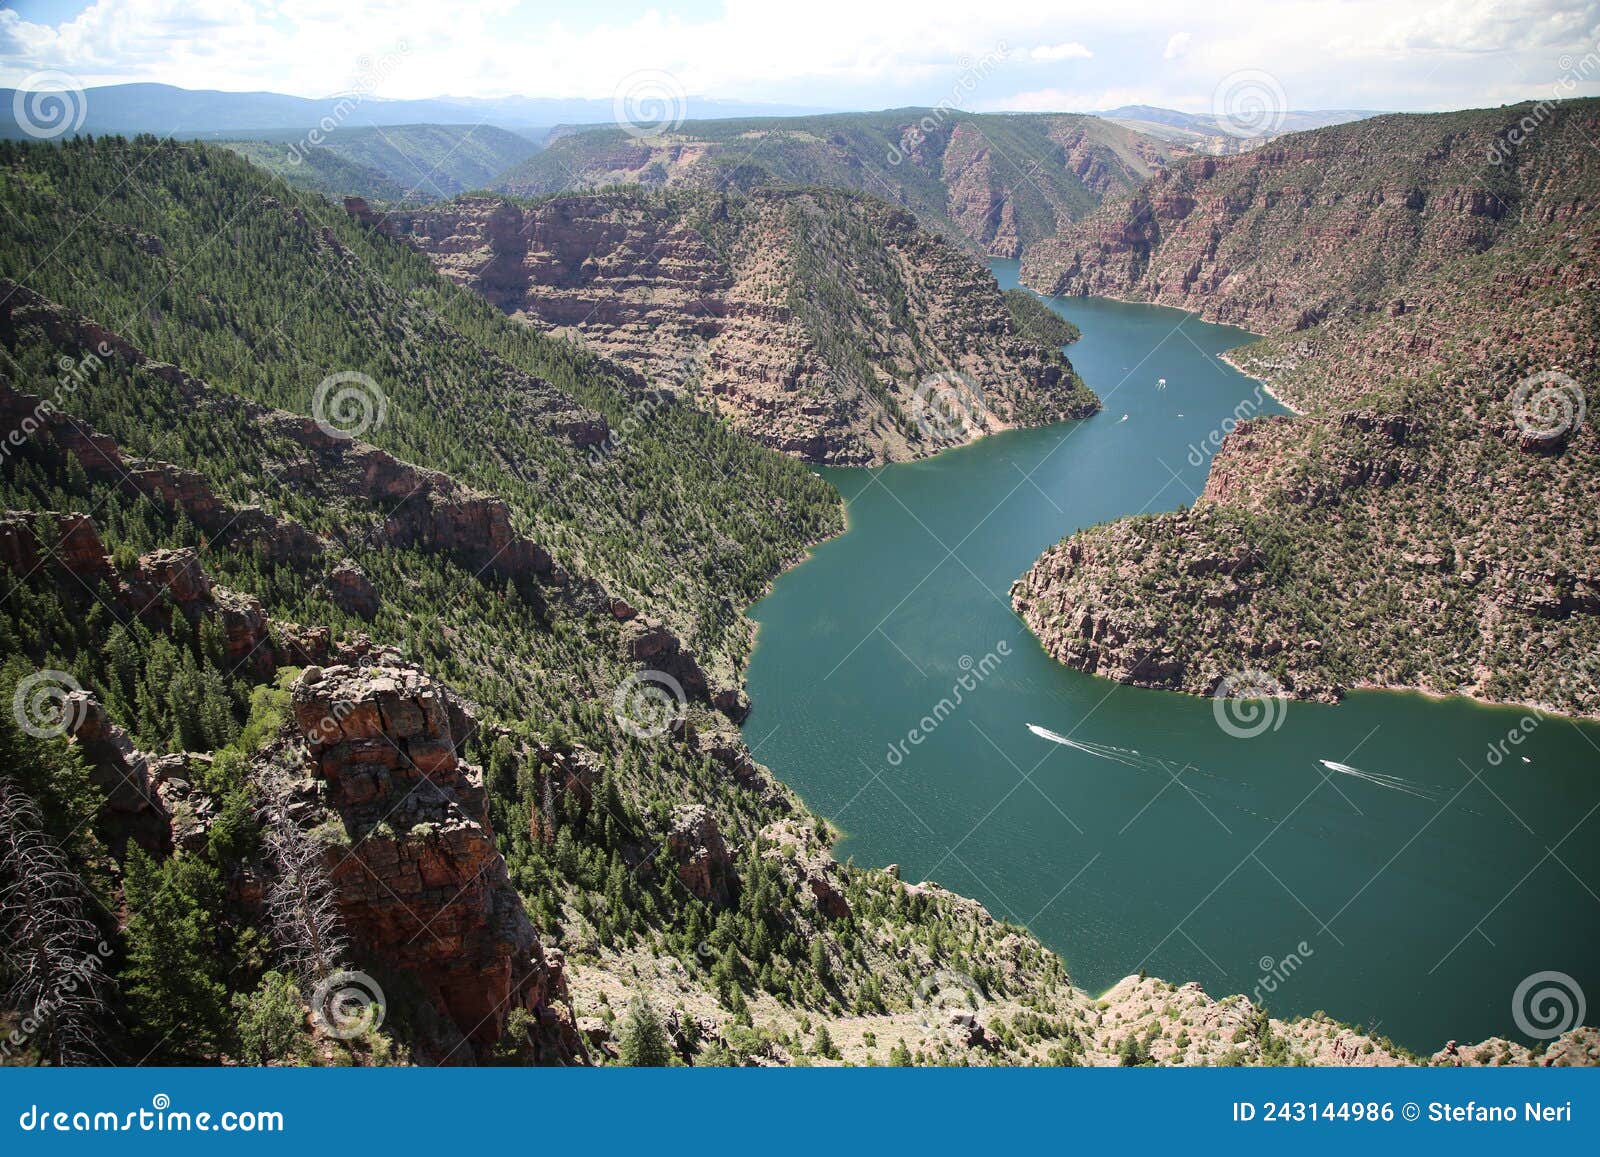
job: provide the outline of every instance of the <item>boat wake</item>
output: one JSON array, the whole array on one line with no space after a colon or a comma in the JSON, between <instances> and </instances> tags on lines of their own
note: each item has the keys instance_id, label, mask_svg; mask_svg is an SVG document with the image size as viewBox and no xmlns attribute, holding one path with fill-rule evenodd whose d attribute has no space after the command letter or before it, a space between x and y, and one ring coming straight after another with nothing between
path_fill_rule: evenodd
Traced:
<instances>
[{"instance_id":1,"label":"boat wake","mask_svg":"<svg viewBox=\"0 0 1600 1157\"><path fill-rule=\"evenodd\" d=\"M1440 798L1440 793L1432 789L1397 776L1360 769L1338 761L1321 759L1320 764L1331 771L1358 779L1382 787L1412 795L1420 798L1433 800Z\"/></svg>"},{"instance_id":2,"label":"boat wake","mask_svg":"<svg viewBox=\"0 0 1600 1157\"><path fill-rule=\"evenodd\" d=\"M1147 754L1135 749L1075 739L1031 722L1026 725L1029 731L1039 737L1101 759L1144 771L1163 771L1170 775L1180 775L1191 772L1219 782L1222 778L1190 764L1182 764ZM1319 762L1330 771L1384 788L1424 799L1435 800L1442 798L1442 790L1389 774L1359 768L1337 761L1324 759Z\"/></svg>"},{"instance_id":3,"label":"boat wake","mask_svg":"<svg viewBox=\"0 0 1600 1157\"><path fill-rule=\"evenodd\" d=\"M1076 740L1030 722L1028 729L1037 736L1096 757L1143 770L1164 770L1170 773L1178 766L1160 758L1143 754L1137 750L1110 745Z\"/></svg>"}]
</instances>

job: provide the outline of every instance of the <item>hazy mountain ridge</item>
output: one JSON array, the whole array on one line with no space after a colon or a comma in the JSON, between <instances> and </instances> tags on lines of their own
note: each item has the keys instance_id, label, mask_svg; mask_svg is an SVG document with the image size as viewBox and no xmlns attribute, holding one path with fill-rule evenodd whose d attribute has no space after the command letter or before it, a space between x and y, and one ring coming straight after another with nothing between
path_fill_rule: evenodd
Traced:
<instances>
[{"instance_id":1,"label":"hazy mountain ridge","mask_svg":"<svg viewBox=\"0 0 1600 1157\"><path fill-rule=\"evenodd\" d=\"M278 93L193 90L158 83L131 83L85 88L77 99L84 110L83 133L128 135L147 132L162 136L193 137L271 130L304 131L327 122L363 127L425 124L448 125L490 124L509 129L546 131L556 124L613 122L615 115L613 99L571 99L534 97L398 99L378 98L358 87L324 98L307 98ZM812 109L686 96L685 110L698 116L735 116L805 114ZM13 114L15 89L0 89L0 137L22 136Z\"/></svg>"},{"instance_id":2,"label":"hazy mountain ridge","mask_svg":"<svg viewBox=\"0 0 1600 1157\"><path fill-rule=\"evenodd\" d=\"M1164 144L1091 116L1049 114L977 114L929 108L808 117L686 122L658 135L639 137L615 128L586 129L553 138L545 151L495 180L494 189L518 195L536 196L619 183L636 183L655 188L685 185L725 190L769 183L845 188L864 192L910 210L925 224L984 254L1012 257L1091 210L1106 195L1132 189L1171 154Z\"/></svg>"},{"instance_id":3,"label":"hazy mountain ridge","mask_svg":"<svg viewBox=\"0 0 1600 1157\"><path fill-rule=\"evenodd\" d=\"M538 151L538 146L526 137L485 124L459 126L418 124L377 127L344 126L320 137L315 145L306 140L218 141L293 186L319 192L333 199L348 195L385 202L442 200L479 187Z\"/></svg>"},{"instance_id":4,"label":"hazy mountain ridge","mask_svg":"<svg viewBox=\"0 0 1600 1157\"><path fill-rule=\"evenodd\" d=\"M1127 105L1093 114L1133 130L1167 142L1171 145L1213 155L1221 155L1247 151L1284 134L1359 120L1383 114L1359 110L1275 111L1268 109L1260 116L1232 118L1216 113L1198 114L1145 105Z\"/></svg>"}]
</instances>

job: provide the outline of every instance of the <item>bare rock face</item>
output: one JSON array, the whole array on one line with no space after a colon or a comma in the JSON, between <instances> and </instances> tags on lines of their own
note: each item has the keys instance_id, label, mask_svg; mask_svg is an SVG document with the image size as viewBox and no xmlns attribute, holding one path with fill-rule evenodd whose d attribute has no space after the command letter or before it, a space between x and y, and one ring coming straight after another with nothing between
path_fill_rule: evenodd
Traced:
<instances>
[{"instance_id":1,"label":"bare rock face","mask_svg":"<svg viewBox=\"0 0 1600 1157\"><path fill-rule=\"evenodd\" d=\"M707 679L694 654L683 646L676 633L668 626L649 616L640 615L623 622L620 636L625 655L645 667L668 674L677 681L689 696L699 697L707 692Z\"/></svg>"},{"instance_id":2,"label":"bare rock face","mask_svg":"<svg viewBox=\"0 0 1600 1157\"><path fill-rule=\"evenodd\" d=\"M676 864L679 878L694 895L719 907L731 905L737 882L734 865L713 814L702 804L681 805L674 813L667 841L667 854Z\"/></svg>"},{"instance_id":3,"label":"bare rock face","mask_svg":"<svg viewBox=\"0 0 1600 1157\"><path fill-rule=\"evenodd\" d=\"M1584 1026L1566 1032L1553 1040L1537 1055L1524 1044L1499 1038L1492 1038L1478 1043L1462 1045L1452 1040L1432 1056L1430 1064L1443 1067L1494 1066L1594 1067L1600 1064L1600 1029Z\"/></svg>"},{"instance_id":4,"label":"bare rock face","mask_svg":"<svg viewBox=\"0 0 1600 1157\"><path fill-rule=\"evenodd\" d=\"M106 797L99 814L112 838L112 851L119 859L123 857L129 840L157 858L169 854L173 846L171 815L152 781L149 757L135 749L129 736L110 720L100 703L90 692L80 691L67 695L62 714L74 744L81 749L89 765L90 780Z\"/></svg>"},{"instance_id":5,"label":"bare rock face","mask_svg":"<svg viewBox=\"0 0 1600 1157\"><path fill-rule=\"evenodd\" d=\"M564 976L546 957L509 878L490 823L481 771L461 760L457 746L475 723L463 705L415 667L389 666L308 668L292 690L295 720L308 749L328 820L341 826L350 843L331 845L325 854L342 916L360 955L413 976L441 1012L480 1055L502 1035L508 1014L519 1006L535 1014L541 1026L538 1060L571 1063L576 1037L558 1003L565 998Z\"/></svg>"},{"instance_id":6,"label":"bare rock face","mask_svg":"<svg viewBox=\"0 0 1600 1157\"><path fill-rule=\"evenodd\" d=\"M819 916L830 921L845 919L851 915L851 910L840 868L829 850L819 842L814 832L804 825L791 820L779 820L763 829L761 835L770 846L764 855L778 862L785 872L793 877L793 882L810 893Z\"/></svg>"},{"instance_id":7,"label":"bare rock face","mask_svg":"<svg viewBox=\"0 0 1600 1157\"><path fill-rule=\"evenodd\" d=\"M642 390L637 421L675 398L722 414L737 429L778 450L814 461L858 465L913 458L999 430L1088 415L1099 403L1058 354L1016 332L991 276L957 246L921 228L911 213L843 191L760 188L743 197L702 194L673 202L634 192L569 195L526 206L485 197L462 198L444 207L389 213L384 227L416 244L446 276L472 288L516 318L574 338L640 375L655 393ZM965 379L959 413L929 416L922 407L938 376ZM971 212L989 212L987 199Z\"/></svg>"},{"instance_id":8,"label":"bare rock face","mask_svg":"<svg viewBox=\"0 0 1600 1157\"><path fill-rule=\"evenodd\" d=\"M362 569L352 561L343 561L330 573L327 584L330 596L335 605L370 622L376 615L380 604L378 593Z\"/></svg>"},{"instance_id":9,"label":"bare rock face","mask_svg":"<svg viewBox=\"0 0 1600 1157\"><path fill-rule=\"evenodd\" d=\"M1531 106L1418 116L1390 116L1292 135L1248 153L1171 165L1130 199L1100 209L1024 259L1024 280L1040 289L1128 297L1183 307L1269 334L1229 356L1302 413L1262 418L1263 390L1219 424L1205 492L1193 509L1086 529L1045 553L1013 590L1014 606L1060 662L1115 679L1209 695L1230 672L1267 671L1290 697L1335 698L1343 685L1414 687L1589 716L1600 714L1600 578L1593 563L1600 534L1600 434L1591 405L1600 341L1590 290L1600 276L1600 215L1587 177L1600 111L1593 102L1565 102L1495 169L1493 192L1483 185L1484 156L1500 156L1506 133Z\"/></svg>"}]
</instances>

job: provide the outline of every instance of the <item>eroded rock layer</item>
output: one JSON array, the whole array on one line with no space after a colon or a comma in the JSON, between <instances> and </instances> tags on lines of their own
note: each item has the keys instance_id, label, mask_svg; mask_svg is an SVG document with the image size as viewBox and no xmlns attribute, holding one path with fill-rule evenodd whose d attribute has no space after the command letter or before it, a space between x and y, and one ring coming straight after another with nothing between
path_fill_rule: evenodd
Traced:
<instances>
[{"instance_id":1,"label":"eroded rock layer","mask_svg":"<svg viewBox=\"0 0 1600 1157\"><path fill-rule=\"evenodd\" d=\"M598 352L635 369L657 390L686 395L766 445L812 461L857 465L912 458L1001 429L1085 416L1098 404L1054 345L1034 339L1013 319L988 272L957 248L919 227L913 215L867 197L834 191L758 189L747 197L697 193L653 195L634 190L561 197L525 206L495 199L465 198L443 208L393 212L379 219L356 201L346 205L358 217L418 245L443 273L532 325L575 336Z\"/></svg>"}]
</instances>

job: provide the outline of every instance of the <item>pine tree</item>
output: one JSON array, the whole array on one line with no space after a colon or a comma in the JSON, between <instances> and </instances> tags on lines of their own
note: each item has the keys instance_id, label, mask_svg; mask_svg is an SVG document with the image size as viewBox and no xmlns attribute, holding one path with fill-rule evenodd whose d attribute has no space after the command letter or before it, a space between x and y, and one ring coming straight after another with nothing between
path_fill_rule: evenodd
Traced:
<instances>
[{"instance_id":1,"label":"pine tree","mask_svg":"<svg viewBox=\"0 0 1600 1157\"><path fill-rule=\"evenodd\" d=\"M826 1058L833 1058L836 1054L836 1050L830 1034L826 1025L822 1024L818 1026L811 1052L815 1055Z\"/></svg>"},{"instance_id":2,"label":"pine tree","mask_svg":"<svg viewBox=\"0 0 1600 1157\"><path fill-rule=\"evenodd\" d=\"M217 1053L228 1021L226 991L219 978L223 970L215 934L220 885L215 869L192 856L157 864L133 844L126 863L125 894L131 914L126 930L127 958L121 979L137 1025L157 1046L206 1057Z\"/></svg>"},{"instance_id":3,"label":"pine tree","mask_svg":"<svg viewBox=\"0 0 1600 1157\"><path fill-rule=\"evenodd\" d=\"M623 1064L636 1067L667 1067L671 1060L671 1050L659 1015L647 998L641 996L631 1003L620 1041L620 1056Z\"/></svg>"}]
</instances>

